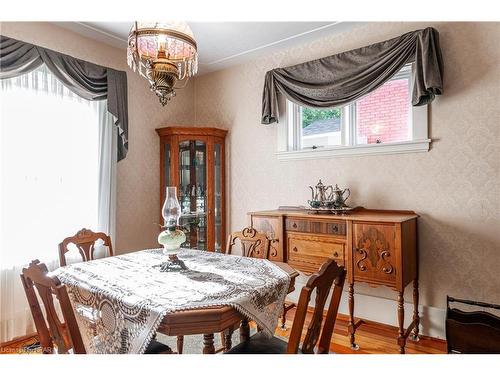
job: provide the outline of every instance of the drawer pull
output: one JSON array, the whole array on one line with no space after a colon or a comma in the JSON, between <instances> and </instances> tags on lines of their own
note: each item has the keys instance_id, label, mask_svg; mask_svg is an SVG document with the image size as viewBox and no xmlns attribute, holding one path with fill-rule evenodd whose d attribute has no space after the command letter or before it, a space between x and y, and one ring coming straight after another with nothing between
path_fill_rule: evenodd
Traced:
<instances>
[{"instance_id":1,"label":"drawer pull","mask_svg":"<svg viewBox=\"0 0 500 375\"><path fill-rule=\"evenodd\" d=\"M295 252L299 251L298 250L297 247L293 247L292 251L293 250Z\"/></svg>"},{"instance_id":2,"label":"drawer pull","mask_svg":"<svg viewBox=\"0 0 500 375\"><path fill-rule=\"evenodd\" d=\"M339 255L338 252L336 252L332 255L334 255L334 257L338 258Z\"/></svg>"},{"instance_id":3,"label":"drawer pull","mask_svg":"<svg viewBox=\"0 0 500 375\"><path fill-rule=\"evenodd\" d=\"M295 223L293 223L292 227L295 228L297 228L297 224Z\"/></svg>"}]
</instances>

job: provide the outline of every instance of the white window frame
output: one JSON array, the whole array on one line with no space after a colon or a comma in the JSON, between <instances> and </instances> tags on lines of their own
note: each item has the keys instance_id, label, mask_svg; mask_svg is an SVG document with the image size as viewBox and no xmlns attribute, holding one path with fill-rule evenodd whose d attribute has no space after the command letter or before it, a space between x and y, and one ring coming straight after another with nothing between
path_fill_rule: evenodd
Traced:
<instances>
[{"instance_id":1,"label":"white window frame","mask_svg":"<svg viewBox=\"0 0 500 375\"><path fill-rule=\"evenodd\" d=\"M302 149L300 144L301 140L300 134L301 130L300 114L301 106L287 100L280 94L279 107L286 109L280 117L277 132L277 143L278 149L276 153L279 160L289 160L369 155L374 154L393 154L423 152L429 152L431 140L428 136L428 110L427 105L421 106L411 106L412 81L411 76L411 64L408 64L390 80L408 77L410 85L408 102L411 108L409 112L409 131L412 135L410 141L368 144L357 144L355 135L356 113L355 105L348 105L342 108L341 126L342 130L342 145L325 147Z\"/></svg>"}]
</instances>

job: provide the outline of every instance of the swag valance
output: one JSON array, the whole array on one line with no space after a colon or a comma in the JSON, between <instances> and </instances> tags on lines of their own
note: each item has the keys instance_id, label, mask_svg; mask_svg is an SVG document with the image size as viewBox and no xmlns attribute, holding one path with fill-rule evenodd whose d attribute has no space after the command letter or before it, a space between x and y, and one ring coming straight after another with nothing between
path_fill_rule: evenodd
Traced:
<instances>
[{"instance_id":1,"label":"swag valance","mask_svg":"<svg viewBox=\"0 0 500 375\"><path fill-rule=\"evenodd\" d=\"M414 62L412 104L415 106L428 104L438 95L442 94L442 83L443 65L438 32L433 27L407 33L395 38L360 48L285 68L277 68L266 73L262 102L262 124L270 124L278 121L278 92L296 104L310 107L321 108L345 105L373 91L382 85L398 72L406 63Z\"/></svg>"},{"instance_id":2,"label":"swag valance","mask_svg":"<svg viewBox=\"0 0 500 375\"><path fill-rule=\"evenodd\" d=\"M118 119L115 124L118 128L118 160L125 158L128 148L128 114L127 91L127 77L125 72L101 66L66 55L55 51L0 35L0 79L6 79L30 72L45 63L50 71L70 90L76 94L88 100L102 100L107 99L107 110Z\"/></svg>"}]
</instances>

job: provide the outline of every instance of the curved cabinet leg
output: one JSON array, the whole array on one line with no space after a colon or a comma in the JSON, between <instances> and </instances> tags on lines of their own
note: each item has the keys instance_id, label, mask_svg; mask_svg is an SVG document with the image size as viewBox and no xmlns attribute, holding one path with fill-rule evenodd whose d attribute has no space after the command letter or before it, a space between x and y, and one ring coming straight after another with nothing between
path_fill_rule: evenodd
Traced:
<instances>
[{"instance_id":1,"label":"curved cabinet leg","mask_svg":"<svg viewBox=\"0 0 500 375\"><path fill-rule=\"evenodd\" d=\"M399 325L398 332L398 340L397 340L399 347L399 353L404 355L405 351L405 341L404 330L404 299L403 292L398 292L398 321Z\"/></svg>"},{"instance_id":2,"label":"curved cabinet leg","mask_svg":"<svg viewBox=\"0 0 500 375\"><path fill-rule=\"evenodd\" d=\"M281 317L281 330L286 331L286 315L287 311L285 306L283 312L283 313Z\"/></svg>"},{"instance_id":3,"label":"curved cabinet leg","mask_svg":"<svg viewBox=\"0 0 500 375\"><path fill-rule=\"evenodd\" d=\"M214 334L212 333L210 334L204 334L203 337L203 354L213 354L215 353L214 340Z\"/></svg>"},{"instance_id":4,"label":"curved cabinet leg","mask_svg":"<svg viewBox=\"0 0 500 375\"><path fill-rule=\"evenodd\" d=\"M349 318L348 331L349 332L350 342L351 349L355 350L359 350L359 346L355 343L355 331L356 329L354 323L354 284L350 282L348 292Z\"/></svg>"},{"instance_id":5,"label":"curved cabinet leg","mask_svg":"<svg viewBox=\"0 0 500 375\"><path fill-rule=\"evenodd\" d=\"M413 321L415 322L415 326L410 337L413 341L419 341L419 324L420 320L418 308L419 302L419 290L418 279L413 280L413 302L414 306L413 315Z\"/></svg>"}]
</instances>

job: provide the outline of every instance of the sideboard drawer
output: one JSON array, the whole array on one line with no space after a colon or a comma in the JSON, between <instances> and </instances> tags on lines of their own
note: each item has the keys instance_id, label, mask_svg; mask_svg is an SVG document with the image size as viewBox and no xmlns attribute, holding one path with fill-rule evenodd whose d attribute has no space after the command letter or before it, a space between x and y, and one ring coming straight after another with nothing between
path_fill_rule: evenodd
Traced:
<instances>
[{"instance_id":1,"label":"sideboard drawer","mask_svg":"<svg viewBox=\"0 0 500 375\"><path fill-rule=\"evenodd\" d=\"M287 231L309 233L325 234L342 236L346 236L346 223L342 221L323 221L319 220L295 218L287 217L285 220L285 226Z\"/></svg>"},{"instance_id":2,"label":"sideboard drawer","mask_svg":"<svg viewBox=\"0 0 500 375\"><path fill-rule=\"evenodd\" d=\"M344 265L345 261L345 243L322 237L290 233L287 237L287 260L290 265L302 271L309 272L316 272L324 262L329 259L335 259L339 265Z\"/></svg>"},{"instance_id":3,"label":"sideboard drawer","mask_svg":"<svg viewBox=\"0 0 500 375\"><path fill-rule=\"evenodd\" d=\"M308 221L304 219L286 218L286 230L288 231L305 232L309 232L310 228L309 221Z\"/></svg>"}]
</instances>

